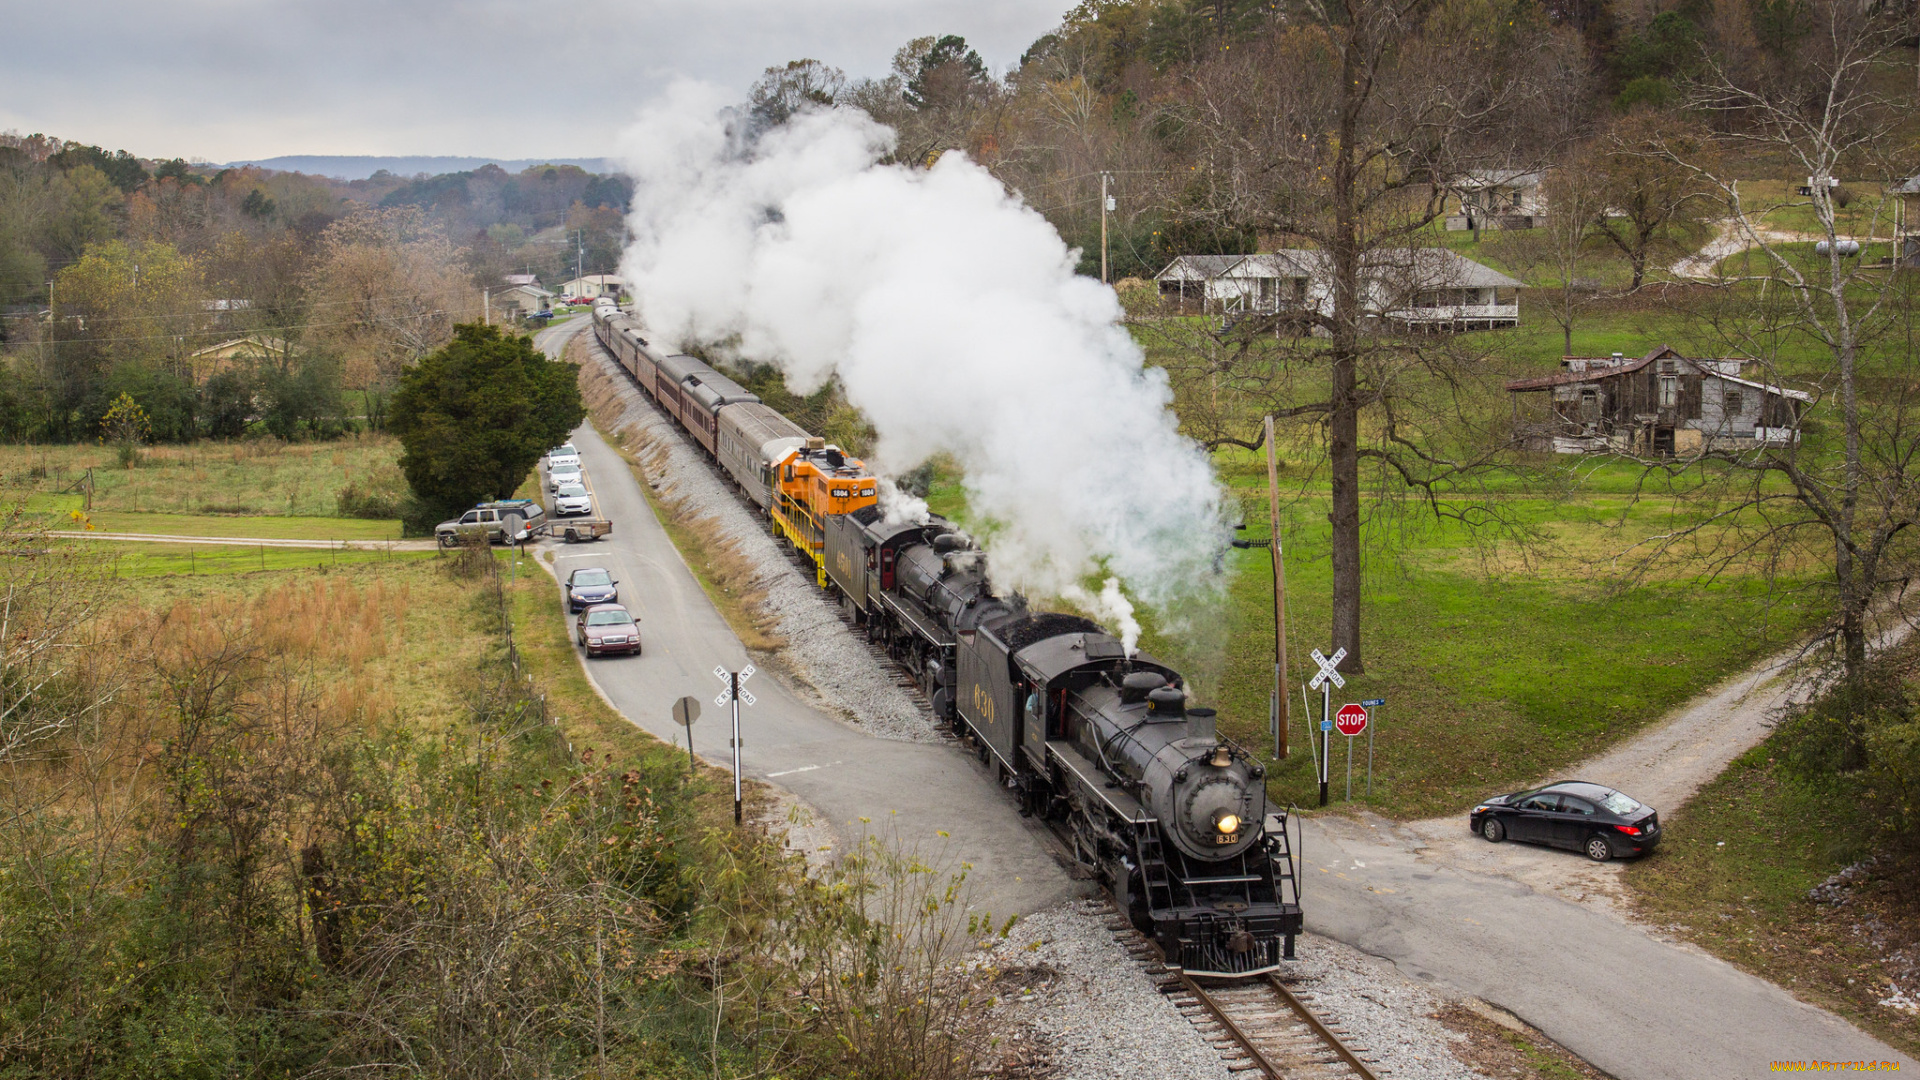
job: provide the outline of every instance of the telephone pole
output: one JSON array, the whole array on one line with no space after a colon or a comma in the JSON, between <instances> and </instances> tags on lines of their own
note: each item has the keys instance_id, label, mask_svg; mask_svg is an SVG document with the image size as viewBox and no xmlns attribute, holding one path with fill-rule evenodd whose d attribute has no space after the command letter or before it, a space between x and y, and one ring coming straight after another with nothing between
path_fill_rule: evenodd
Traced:
<instances>
[{"instance_id":1,"label":"telephone pole","mask_svg":"<svg viewBox=\"0 0 1920 1080\"><path fill-rule=\"evenodd\" d=\"M1108 194L1110 174L1103 172L1101 178L1101 279L1103 283L1109 283L1108 213L1114 209L1114 199Z\"/></svg>"},{"instance_id":2,"label":"telephone pole","mask_svg":"<svg viewBox=\"0 0 1920 1080\"><path fill-rule=\"evenodd\" d=\"M1278 499L1277 464L1273 416L1265 417L1265 437L1270 495L1270 548L1274 585L1275 655L1272 722L1275 735L1275 757L1284 760L1289 756L1289 714L1290 696L1286 687L1287 654L1286 649L1284 560Z\"/></svg>"}]
</instances>

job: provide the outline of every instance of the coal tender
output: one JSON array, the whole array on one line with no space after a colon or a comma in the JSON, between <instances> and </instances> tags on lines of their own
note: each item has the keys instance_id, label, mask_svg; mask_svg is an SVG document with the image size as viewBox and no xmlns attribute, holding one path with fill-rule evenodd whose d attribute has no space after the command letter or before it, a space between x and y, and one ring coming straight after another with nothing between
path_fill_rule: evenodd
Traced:
<instances>
[{"instance_id":1,"label":"coal tender","mask_svg":"<svg viewBox=\"0 0 1920 1080\"><path fill-rule=\"evenodd\" d=\"M981 555L968 538L938 518L926 523L891 522L874 506L829 520L827 540L827 585L870 635L919 678L940 717L968 740L1021 800L1023 813L1042 815L1064 836L1079 866L1101 879L1135 926L1158 942L1168 962L1192 975L1237 978L1269 972L1291 957L1302 925L1297 866L1284 812L1267 804L1263 764L1216 730L1213 710L1190 706L1179 673L1145 653L1131 655L1098 624L1078 616L1029 612L1020 599L994 596Z\"/></svg>"}]
</instances>

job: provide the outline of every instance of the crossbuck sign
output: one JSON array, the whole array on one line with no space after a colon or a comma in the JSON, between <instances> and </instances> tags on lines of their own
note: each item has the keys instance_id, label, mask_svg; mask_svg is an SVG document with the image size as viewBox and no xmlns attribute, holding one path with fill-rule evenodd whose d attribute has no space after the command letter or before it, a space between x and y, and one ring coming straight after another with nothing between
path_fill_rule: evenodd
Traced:
<instances>
[{"instance_id":1,"label":"crossbuck sign","mask_svg":"<svg viewBox=\"0 0 1920 1080\"><path fill-rule=\"evenodd\" d=\"M1309 682L1310 688L1321 689L1324 683L1329 681L1337 688L1344 688L1345 682L1337 667L1348 653L1344 648L1338 648L1330 659L1316 648L1309 654L1320 670Z\"/></svg>"},{"instance_id":2,"label":"crossbuck sign","mask_svg":"<svg viewBox=\"0 0 1920 1080\"><path fill-rule=\"evenodd\" d=\"M717 706L725 706L732 700L736 684L732 680L732 674L723 666L717 666L713 673L723 682L724 688L714 701ZM738 690L740 702L750 706L756 704L756 699L741 685ZM752 664L748 664L739 674L739 683L743 684L757 671Z\"/></svg>"}]
</instances>

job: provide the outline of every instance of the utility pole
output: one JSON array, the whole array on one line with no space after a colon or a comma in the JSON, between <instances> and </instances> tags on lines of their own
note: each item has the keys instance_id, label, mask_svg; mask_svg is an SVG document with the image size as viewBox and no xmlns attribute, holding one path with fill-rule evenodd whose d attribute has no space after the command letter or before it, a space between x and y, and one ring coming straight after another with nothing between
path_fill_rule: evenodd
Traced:
<instances>
[{"instance_id":1,"label":"utility pole","mask_svg":"<svg viewBox=\"0 0 1920 1080\"><path fill-rule=\"evenodd\" d=\"M483 286L483 324L490 326L490 304L489 289Z\"/></svg>"},{"instance_id":2,"label":"utility pole","mask_svg":"<svg viewBox=\"0 0 1920 1080\"><path fill-rule=\"evenodd\" d=\"M1289 725L1290 695L1286 690L1287 651L1286 644L1284 556L1280 525L1274 419L1269 414L1265 419L1265 438L1270 495L1270 542L1274 591L1275 659L1273 686L1273 704L1271 720L1275 734L1275 758L1283 760L1289 757Z\"/></svg>"},{"instance_id":3,"label":"utility pole","mask_svg":"<svg viewBox=\"0 0 1920 1080\"><path fill-rule=\"evenodd\" d=\"M1101 178L1101 278L1103 283L1109 283L1108 213L1114 209L1114 201L1108 193L1110 174L1103 172Z\"/></svg>"}]
</instances>

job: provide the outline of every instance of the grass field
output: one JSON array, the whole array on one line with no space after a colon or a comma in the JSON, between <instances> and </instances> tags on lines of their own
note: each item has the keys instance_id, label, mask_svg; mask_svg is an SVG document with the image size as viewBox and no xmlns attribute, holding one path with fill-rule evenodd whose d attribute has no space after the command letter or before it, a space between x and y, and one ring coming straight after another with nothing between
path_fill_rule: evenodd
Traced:
<instances>
[{"instance_id":1,"label":"grass field","mask_svg":"<svg viewBox=\"0 0 1920 1080\"><path fill-rule=\"evenodd\" d=\"M395 464L400 452L398 441L380 434L362 434L330 442L288 444L269 439L143 447L138 465L122 469L112 447L94 445L0 446L0 490L14 495L73 496L72 508L65 500L48 504L49 510L76 508L82 484L90 480L93 487L92 509L95 514L161 514L312 518L337 516L339 491L350 482L399 495L406 488Z\"/></svg>"},{"instance_id":2,"label":"grass field","mask_svg":"<svg viewBox=\"0 0 1920 1080\"><path fill-rule=\"evenodd\" d=\"M434 559L434 553L348 549L338 550L138 542L78 541L64 542L89 545L108 565L115 577L126 578L230 576L266 572L303 571L329 571L345 567L358 567Z\"/></svg>"},{"instance_id":3,"label":"grass field","mask_svg":"<svg viewBox=\"0 0 1920 1080\"><path fill-rule=\"evenodd\" d=\"M1854 830L1846 808L1807 792L1784 775L1768 742L1742 757L1690 801L1655 856L1627 866L1625 873L1642 917L1755 974L1779 984L1802 999L1846 1017L1906 1053L1920 1055L1920 1018L1880 1004L1887 995L1887 964L1902 924L1916 926L1912 898L1890 895L1884 884L1840 907L1811 901L1808 891L1860 856L1861 846L1848 842Z\"/></svg>"},{"instance_id":4,"label":"grass field","mask_svg":"<svg viewBox=\"0 0 1920 1080\"><path fill-rule=\"evenodd\" d=\"M1703 583L1698 563L1667 561L1637 585L1606 557L1659 526L1670 505L1598 493L1565 499L1519 498L1508 508L1536 517L1544 536L1531 550L1435 523L1416 506L1397 518L1373 517L1362 611L1366 673L1352 677L1332 703L1386 698L1376 731L1372 806L1394 817L1418 817L1451 812L1491 792L1510 790L1575 763L1636 732L1704 689L1795 640L1818 615L1817 596L1803 587L1817 565L1787 563L1771 589L1755 568ZM1222 729L1249 745L1271 751L1267 720L1273 658L1271 563L1264 549L1234 552L1228 592L1219 611L1184 613L1199 632L1160 632L1163 619L1148 617L1143 647L1180 667L1202 699L1220 709ZM1323 485L1284 480L1292 757L1269 772L1275 800L1305 805L1317 795L1300 686L1312 672L1309 650L1329 651L1331 578ZM1267 516L1263 465L1255 482L1252 454L1216 454L1223 478L1245 499L1249 537L1264 540ZM928 501L935 511L965 521L965 498L950 471L935 484ZM1622 466L1595 481L1600 490L1631 487L1635 471ZM1356 777L1364 780L1366 744L1357 744ZM1336 737L1336 774L1344 778L1345 748Z\"/></svg>"}]
</instances>

